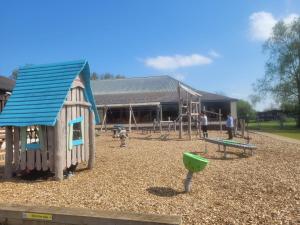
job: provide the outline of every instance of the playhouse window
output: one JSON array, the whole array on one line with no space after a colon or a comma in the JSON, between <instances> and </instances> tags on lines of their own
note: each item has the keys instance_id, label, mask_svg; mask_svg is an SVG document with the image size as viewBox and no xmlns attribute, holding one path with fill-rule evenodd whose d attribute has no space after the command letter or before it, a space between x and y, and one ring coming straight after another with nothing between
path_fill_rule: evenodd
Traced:
<instances>
[{"instance_id":1,"label":"playhouse window","mask_svg":"<svg viewBox=\"0 0 300 225\"><path fill-rule=\"evenodd\" d=\"M42 131L40 126L30 126L26 127L22 127L21 130L21 149L24 150L36 150L41 149L42 143L43 142L42 137Z\"/></svg>"},{"instance_id":2,"label":"playhouse window","mask_svg":"<svg viewBox=\"0 0 300 225\"><path fill-rule=\"evenodd\" d=\"M69 122L69 133L68 137L69 141L69 149L71 150L73 146L75 146L83 144L83 117L79 117Z\"/></svg>"}]
</instances>

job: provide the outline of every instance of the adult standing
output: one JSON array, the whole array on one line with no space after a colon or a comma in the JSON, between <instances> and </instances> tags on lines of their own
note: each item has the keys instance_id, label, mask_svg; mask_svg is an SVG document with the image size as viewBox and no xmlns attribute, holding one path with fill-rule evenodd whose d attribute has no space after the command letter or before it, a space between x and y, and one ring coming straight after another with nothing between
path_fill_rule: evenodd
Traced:
<instances>
[{"instance_id":1,"label":"adult standing","mask_svg":"<svg viewBox=\"0 0 300 225\"><path fill-rule=\"evenodd\" d=\"M226 124L226 126L228 133L229 136L228 139L233 139L233 133L234 123L233 118L230 113L229 115L228 113Z\"/></svg>"},{"instance_id":2,"label":"adult standing","mask_svg":"<svg viewBox=\"0 0 300 225\"><path fill-rule=\"evenodd\" d=\"M201 118L201 122L202 126L201 127L203 134L204 138L208 138L208 121L207 117L205 113L202 113Z\"/></svg>"}]
</instances>

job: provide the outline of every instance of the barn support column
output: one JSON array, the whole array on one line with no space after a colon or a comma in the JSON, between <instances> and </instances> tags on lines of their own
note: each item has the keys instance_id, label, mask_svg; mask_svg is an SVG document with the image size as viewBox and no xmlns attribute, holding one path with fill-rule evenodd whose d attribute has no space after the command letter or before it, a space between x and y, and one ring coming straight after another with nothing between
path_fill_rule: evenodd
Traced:
<instances>
[{"instance_id":1,"label":"barn support column","mask_svg":"<svg viewBox=\"0 0 300 225\"><path fill-rule=\"evenodd\" d=\"M94 113L91 109L89 112L89 154L88 165L88 169L92 169L94 167L95 161L95 118Z\"/></svg>"},{"instance_id":2,"label":"barn support column","mask_svg":"<svg viewBox=\"0 0 300 225\"><path fill-rule=\"evenodd\" d=\"M189 140L193 139L192 138L191 136L192 134L192 124L191 126L192 120L191 121L192 117L192 97L189 93L188 98L188 103L187 108L188 106L188 113L187 111L188 117L188 130Z\"/></svg>"},{"instance_id":3,"label":"barn support column","mask_svg":"<svg viewBox=\"0 0 300 225\"><path fill-rule=\"evenodd\" d=\"M6 129L6 145L5 162L4 176L7 180L8 179L12 177L13 169L13 163L12 165L13 159L13 137L12 126L7 126Z\"/></svg>"},{"instance_id":4,"label":"barn support column","mask_svg":"<svg viewBox=\"0 0 300 225\"><path fill-rule=\"evenodd\" d=\"M131 132L131 126L132 112L131 108L129 105L129 132Z\"/></svg>"},{"instance_id":5,"label":"barn support column","mask_svg":"<svg viewBox=\"0 0 300 225\"><path fill-rule=\"evenodd\" d=\"M183 128L182 123L182 107L181 94L180 87L178 84L178 96L179 112L179 138L182 139Z\"/></svg>"},{"instance_id":6,"label":"barn support column","mask_svg":"<svg viewBox=\"0 0 300 225\"><path fill-rule=\"evenodd\" d=\"M198 115L198 119L197 117L198 120L198 124L197 122L199 135L200 139L201 137L201 112L202 114L201 109L201 99L199 96L198 101L199 102L197 106L198 108L197 109L199 114Z\"/></svg>"}]
</instances>

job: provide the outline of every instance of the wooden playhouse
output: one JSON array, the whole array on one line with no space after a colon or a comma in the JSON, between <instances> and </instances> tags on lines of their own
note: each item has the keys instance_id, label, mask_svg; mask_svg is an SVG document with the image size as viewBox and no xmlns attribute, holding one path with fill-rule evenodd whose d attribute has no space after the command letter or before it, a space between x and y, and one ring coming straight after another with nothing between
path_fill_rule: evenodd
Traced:
<instances>
[{"instance_id":1,"label":"wooden playhouse","mask_svg":"<svg viewBox=\"0 0 300 225\"><path fill-rule=\"evenodd\" d=\"M15 88L3 111L0 116L0 126L6 127L6 149L4 174L5 178L11 178L14 172L27 170L50 171L54 172L56 179L62 180L64 170L87 160L89 169L93 168L95 153L95 123L99 123L99 117L97 112L90 85L90 72L88 62L84 60L70 62L42 65L27 66L20 68Z\"/></svg>"}]
</instances>

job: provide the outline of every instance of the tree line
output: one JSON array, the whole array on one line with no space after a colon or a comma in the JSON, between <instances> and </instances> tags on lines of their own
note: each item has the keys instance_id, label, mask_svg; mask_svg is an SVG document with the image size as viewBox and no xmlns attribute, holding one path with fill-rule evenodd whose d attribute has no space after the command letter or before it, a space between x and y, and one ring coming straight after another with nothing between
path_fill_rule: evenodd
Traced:
<instances>
[{"instance_id":1,"label":"tree line","mask_svg":"<svg viewBox=\"0 0 300 225\"><path fill-rule=\"evenodd\" d=\"M91 75L90 79L92 80L96 80L101 79L99 80L115 79L121 79L126 78L126 76L118 74L115 75L111 73L105 72L107 73L99 74L95 72L94 71Z\"/></svg>"}]
</instances>

